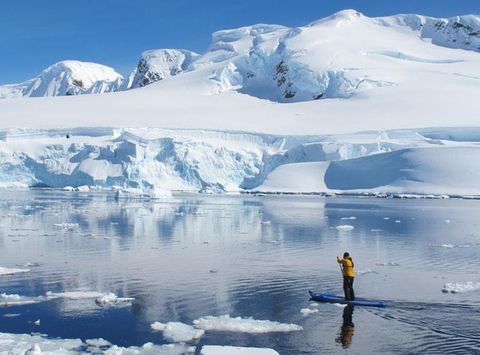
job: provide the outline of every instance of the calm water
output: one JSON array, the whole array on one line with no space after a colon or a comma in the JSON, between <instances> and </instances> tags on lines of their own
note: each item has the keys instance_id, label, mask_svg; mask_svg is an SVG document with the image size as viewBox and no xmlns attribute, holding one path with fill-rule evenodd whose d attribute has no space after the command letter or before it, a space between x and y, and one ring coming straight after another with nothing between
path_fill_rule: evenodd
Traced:
<instances>
[{"instance_id":1,"label":"calm water","mask_svg":"<svg viewBox=\"0 0 480 355\"><path fill-rule=\"evenodd\" d=\"M136 299L132 306L102 309L91 300L56 299L36 304L0 308L0 331L12 333L40 332L53 337L90 339L102 337L118 345L140 345L146 342L165 343L161 333L152 332L149 325L155 321L177 321L189 324L202 316L227 314L301 325L304 331L286 333L250 334L207 331L198 344L209 344L270 347L282 354L354 353L480 353L480 290L454 294L440 292L445 283L480 282L480 201L394 200L358 198L209 196L181 195L168 202L118 202L109 194L98 193L84 194L41 191L2 193L0 200L0 266L7 267L37 263L28 273L0 277L0 293L34 296L45 295L47 291L59 292L79 290L109 292ZM336 305L313 305L308 300L308 289L342 294L341 275L334 257L350 250L359 272L354 285L357 296L391 300L391 307L384 309L354 308L352 318L355 327L348 327L348 311ZM317 308L318 312L305 316L299 311L303 308ZM337 231L338 225L352 225L352 231ZM32 323L41 318L40 327ZM79 224L62 227L62 223Z\"/></svg>"}]
</instances>

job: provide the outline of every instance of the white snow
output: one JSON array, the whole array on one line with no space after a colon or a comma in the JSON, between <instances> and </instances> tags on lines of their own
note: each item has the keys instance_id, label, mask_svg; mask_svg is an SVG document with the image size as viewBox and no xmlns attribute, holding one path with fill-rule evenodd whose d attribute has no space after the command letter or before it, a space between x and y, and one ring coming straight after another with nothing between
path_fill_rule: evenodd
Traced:
<instances>
[{"instance_id":1,"label":"white snow","mask_svg":"<svg viewBox=\"0 0 480 355\"><path fill-rule=\"evenodd\" d=\"M416 15L402 15L380 18L370 18L351 10L296 28L273 25L257 25L215 32L209 47L201 56L184 59L186 51L161 49L144 53L146 72L176 74L180 69L183 74L168 77L142 88L99 95L84 95L69 97L49 97L32 100L0 100L1 127L24 127L39 128L101 126L131 126L133 117L135 126L151 126L167 128L185 128L222 129L287 134L318 134L437 126L476 127L479 109L476 100L480 92L478 71L480 39L475 33L480 27L477 15L438 19ZM129 87L109 83L120 76L102 66L86 71L84 63L66 61L61 64L60 74L73 65L82 74L80 78L86 87L93 82L96 91L109 91ZM53 76L53 87L45 92L55 94L62 75ZM10 92L12 88L4 86L0 90ZM94 78L87 76L91 72L96 74ZM41 88L48 85L42 80Z\"/></svg>"},{"instance_id":2,"label":"white snow","mask_svg":"<svg viewBox=\"0 0 480 355\"><path fill-rule=\"evenodd\" d=\"M252 318L231 317L228 315L223 315L221 316L206 316L193 321L195 327L209 331L219 331L238 332L255 334L259 333L282 332L286 332L299 331L303 329L301 326L294 324L287 324L266 320L256 320Z\"/></svg>"},{"instance_id":3,"label":"white snow","mask_svg":"<svg viewBox=\"0 0 480 355\"><path fill-rule=\"evenodd\" d=\"M152 329L156 331L162 331L163 337L168 341L176 343L179 342L188 342L199 339L204 335L205 331L201 329L197 329L190 325L185 324L180 322L170 322L166 323L154 322L151 326Z\"/></svg>"},{"instance_id":4,"label":"white snow","mask_svg":"<svg viewBox=\"0 0 480 355\"><path fill-rule=\"evenodd\" d=\"M354 229L354 227L350 225L340 225L335 228L339 231L350 231Z\"/></svg>"},{"instance_id":5,"label":"white snow","mask_svg":"<svg viewBox=\"0 0 480 355\"><path fill-rule=\"evenodd\" d=\"M203 355L263 355L279 355L279 353L272 349L266 348L239 347L233 346L208 345L204 345L201 350L200 354Z\"/></svg>"},{"instance_id":6,"label":"white snow","mask_svg":"<svg viewBox=\"0 0 480 355\"><path fill-rule=\"evenodd\" d=\"M69 60L56 63L43 71L35 78L22 83L0 86L0 99L4 98L33 97L86 94L89 93L101 93L115 90L119 88L123 77L113 69L103 65L92 63Z\"/></svg>"},{"instance_id":7,"label":"white snow","mask_svg":"<svg viewBox=\"0 0 480 355\"><path fill-rule=\"evenodd\" d=\"M11 268L4 267L0 267L0 276L8 275L12 275L18 273L25 273L30 271L30 269Z\"/></svg>"},{"instance_id":8,"label":"white snow","mask_svg":"<svg viewBox=\"0 0 480 355\"><path fill-rule=\"evenodd\" d=\"M477 282L470 281L466 282L463 282L447 283L443 286L442 291L442 292L447 293L460 293L476 291L480 290L480 282Z\"/></svg>"}]
</instances>

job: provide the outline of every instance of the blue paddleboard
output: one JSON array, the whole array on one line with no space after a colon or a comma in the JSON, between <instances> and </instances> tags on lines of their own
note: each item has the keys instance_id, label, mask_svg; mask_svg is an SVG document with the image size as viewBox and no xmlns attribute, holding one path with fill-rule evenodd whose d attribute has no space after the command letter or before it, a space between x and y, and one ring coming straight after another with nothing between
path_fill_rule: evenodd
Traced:
<instances>
[{"instance_id":1,"label":"blue paddleboard","mask_svg":"<svg viewBox=\"0 0 480 355\"><path fill-rule=\"evenodd\" d=\"M319 302L335 303L342 304L348 304L361 306L376 307L387 307L387 302L385 301L365 300L367 299L357 298L352 301L348 301L344 299L344 297L339 296L326 293L317 293L312 291L308 291L312 300Z\"/></svg>"}]
</instances>

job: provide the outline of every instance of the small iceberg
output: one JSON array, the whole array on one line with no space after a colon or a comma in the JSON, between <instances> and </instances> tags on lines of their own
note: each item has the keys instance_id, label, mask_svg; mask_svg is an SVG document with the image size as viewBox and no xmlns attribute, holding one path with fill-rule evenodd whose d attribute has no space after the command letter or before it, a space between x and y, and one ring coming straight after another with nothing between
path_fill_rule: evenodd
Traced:
<instances>
[{"instance_id":1,"label":"small iceberg","mask_svg":"<svg viewBox=\"0 0 480 355\"><path fill-rule=\"evenodd\" d=\"M275 332L290 332L304 330L301 326L294 324L287 324L266 320L256 320L252 318L230 317L230 315L224 315L220 316L207 316L193 321L195 327L209 331L219 331L236 332L256 334Z\"/></svg>"},{"instance_id":2,"label":"small iceberg","mask_svg":"<svg viewBox=\"0 0 480 355\"><path fill-rule=\"evenodd\" d=\"M303 308L300 310L300 312L303 316L307 316L311 314L316 313L320 310L317 309Z\"/></svg>"},{"instance_id":3,"label":"small iceberg","mask_svg":"<svg viewBox=\"0 0 480 355\"><path fill-rule=\"evenodd\" d=\"M4 267L0 267L0 276L8 275L12 275L18 273L23 273L30 272L30 269L11 268Z\"/></svg>"},{"instance_id":4,"label":"small iceberg","mask_svg":"<svg viewBox=\"0 0 480 355\"><path fill-rule=\"evenodd\" d=\"M340 225L335 228L339 231L350 231L354 229L354 227L350 225Z\"/></svg>"},{"instance_id":5,"label":"small iceberg","mask_svg":"<svg viewBox=\"0 0 480 355\"><path fill-rule=\"evenodd\" d=\"M446 283L443 287L441 291L444 293L462 293L475 291L480 290L480 282L467 281L469 282L448 283Z\"/></svg>"},{"instance_id":6,"label":"small iceberg","mask_svg":"<svg viewBox=\"0 0 480 355\"><path fill-rule=\"evenodd\" d=\"M180 322L171 322L165 323L155 322L151 324L151 329L155 331L160 331L163 333L163 337L168 341L175 343L184 342L188 342L199 339L204 335L205 331L201 329L197 329L190 325L185 324Z\"/></svg>"}]
</instances>

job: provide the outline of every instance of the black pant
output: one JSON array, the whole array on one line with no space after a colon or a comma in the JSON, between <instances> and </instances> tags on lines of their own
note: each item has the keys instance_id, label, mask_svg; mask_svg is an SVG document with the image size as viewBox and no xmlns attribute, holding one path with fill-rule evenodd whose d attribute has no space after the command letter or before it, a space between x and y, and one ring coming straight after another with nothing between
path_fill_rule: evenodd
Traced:
<instances>
[{"instance_id":1,"label":"black pant","mask_svg":"<svg viewBox=\"0 0 480 355\"><path fill-rule=\"evenodd\" d=\"M354 277L344 276L343 281L344 279L343 285L345 297L345 300L354 300L355 298L353 287Z\"/></svg>"}]
</instances>

